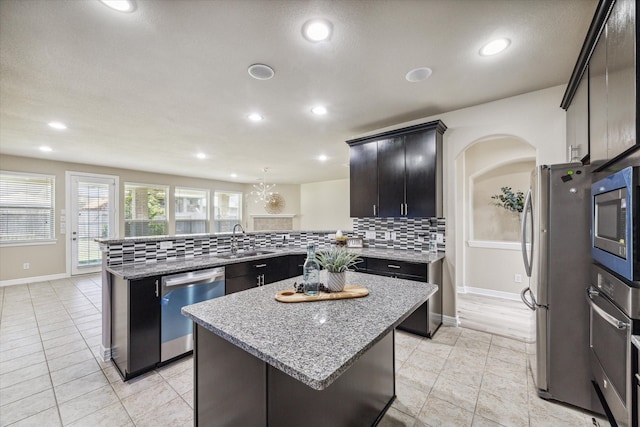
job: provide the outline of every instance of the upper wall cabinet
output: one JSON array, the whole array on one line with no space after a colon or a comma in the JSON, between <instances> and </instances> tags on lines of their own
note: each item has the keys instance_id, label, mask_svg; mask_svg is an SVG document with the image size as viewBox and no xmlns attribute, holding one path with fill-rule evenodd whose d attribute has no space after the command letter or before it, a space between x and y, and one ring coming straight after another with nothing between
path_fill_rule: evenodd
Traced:
<instances>
[{"instance_id":1,"label":"upper wall cabinet","mask_svg":"<svg viewBox=\"0 0 640 427\"><path fill-rule=\"evenodd\" d=\"M346 141L350 146L350 213L352 217L435 217L442 216L442 137L446 127L440 120L367 137Z\"/></svg>"},{"instance_id":2,"label":"upper wall cabinet","mask_svg":"<svg viewBox=\"0 0 640 427\"><path fill-rule=\"evenodd\" d=\"M638 34L636 13L638 0L601 0L597 9L564 96L561 107L567 110L567 143L570 156L575 146L588 148L582 160L599 166L617 161L640 147L637 132L638 69L637 64Z\"/></svg>"}]
</instances>

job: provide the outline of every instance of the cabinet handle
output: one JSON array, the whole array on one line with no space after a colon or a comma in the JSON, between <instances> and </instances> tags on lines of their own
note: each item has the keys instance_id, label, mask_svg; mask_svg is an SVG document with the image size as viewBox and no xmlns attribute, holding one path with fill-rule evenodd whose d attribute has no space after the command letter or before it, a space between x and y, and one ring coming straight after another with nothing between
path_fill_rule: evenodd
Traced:
<instances>
[{"instance_id":1,"label":"cabinet handle","mask_svg":"<svg viewBox=\"0 0 640 427\"><path fill-rule=\"evenodd\" d=\"M404 205L402 202L400 205L400 214L401 216L404 215Z\"/></svg>"},{"instance_id":2,"label":"cabinet handle","mask_svg":"<svg viewBox=\"0 0 640 427\"><path fill-rule=\"evenodd\" d=\"M406 202L404 205L404 215L407 216L408 216L408 206Z\"/></svg>"},{"instance_id":3,"label":"cabinet handle","mask_svg":"<svg viewBox=\"0 0 640 427\"><path fill-rule=\"evenodd\" d=\"M155 296L158 297L159 297L159 281L157 280L155 280Z\"/></svg>"},{"instance_id":4,"label":"cabinet handle","mask_svg":"<svg viewBox=\"0 0 640 427\"><path fill-rule=\"evenodd\" d=\"M389 268L400 269L401 267L401 266L389 264L389 265L386 266Z\"/></svg>"},{"instance_id":5,"label":"cabinet handle","mask_svg":"<svg viewBox=\"0 0 640 427\"><path fill-rule=\"evenodd\" d=\"M262 268L267 266L267 264L259 264L254 266L256 267L254 268Z\"/></svg>"},{"instance_id":6,"label":"cabinet handle","mask_svg":"<svg viewBox=\"0 0 640 427\"><path fill-rule=\"evenodd\" d=\"M376 214L376 206L374 203L373 208L373 215L375 218Z\"/></svg>"},{"instance_id":7,"label":"cabinet handle","mask_svg":"<svg viewBox=\"0 0 640 427\"><path fill-rule=\"evenodd\" d=\"M260 279L260 275L258 275L257 278L257 286L259 287L261 282Z\"/></svg>"}]
</instances>

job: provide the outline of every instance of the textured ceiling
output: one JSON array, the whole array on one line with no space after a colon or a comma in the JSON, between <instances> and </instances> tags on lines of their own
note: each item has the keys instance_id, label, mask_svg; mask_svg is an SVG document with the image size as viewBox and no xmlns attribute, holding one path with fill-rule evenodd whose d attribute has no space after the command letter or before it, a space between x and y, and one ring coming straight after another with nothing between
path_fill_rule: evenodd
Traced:
<instances>
[{"instance_id":1,"label":"textured ceiling","mask_svg":"<svg viewBox=\"0 0 640 427\"><path fill-rule=\"evenodd\" d=\"M301 183L348 177L348 149L344 141L357 135L394 124L567 83L596 6L597 0L313 0L137 0L135 12L128 14L112 11L96 0L0 0L0 153L241 182L255 182L269 166L268 182ZM333 22L334 34L329 42L311 44L300 35L304 21L320 16ZM512 39L510 49L494 57L479 57L478 49L496 36ZM257 81L247 74L248 65L265 62L276 70L273 80ZM410 69L421 66L432 67L433 75L426 81L411 84L403 78ZM309 110L316 104L327 105L327 116L313 116ZM68 124L67 131L57 131L45 125L54 119ZM245 117L256 110L266 117L261 123L250 123ZM54 148L50 154L38 151L40 144ZM196 152L206 153L207 160L196 159ZM330 159L322 164L316 158L326 154Z\"/></svg>"}]
</instances>

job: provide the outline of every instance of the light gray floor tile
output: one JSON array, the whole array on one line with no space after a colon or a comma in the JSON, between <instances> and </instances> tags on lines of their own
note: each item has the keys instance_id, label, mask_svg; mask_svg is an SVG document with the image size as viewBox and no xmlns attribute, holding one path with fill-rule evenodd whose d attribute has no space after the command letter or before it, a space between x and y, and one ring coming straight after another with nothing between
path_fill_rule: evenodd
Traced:
<instances>
[{"instance_id":1,"label":"light gray floor tile","mask_svg":"<svg viewBox=\"0 0 640 427\"><path fill-rule=\"evenodd\" d=\"M94 427L115 427L134 426L133 422L120 402L116 402L84 417L68 425L70 427L85 427L89 426Z\"/></svg>"},{"instance_id":2,"label":"light gray floor tile","mask_svg":"<svg viewBox=\"0 0 640 427\"><path fill-rule=\"evenodd\" d=\"M51 373L52 382L55 388L60 385L69 382L87 375L101 370L96 361L93 358L74 365L52 372Z\"/></svg>"},{"instance_id":3,"label":"light gray floor tile","mask_svg":"<svg viewBox=\"0 0 640 427\"><path fill-rule=\"evenodd\" d=\"M50 350L56 347L65 346L77 342L84 340L78 331L74 328L74 332L59 337L44 341L42 343L45 350L46 351Z\"/></svg>"},{"instance_id":4,"label":"light gray floor tile","mask_svg":"<svg viewBox=\"0 0 640 427\"><path fill-rule=\"evenodd\" d=\"M137 425L140 419L145 418L145 415L158 410L169 402L180 397L166 382L162 381L143 392L135 394L122 399L122 403L127 411L133 419ZM181 400L186 404L181 398Z\"/></svg>"},{"instance_id":5,"label":"light gray floor tile","mask_svg":"<svg viewBox=\"0 0 640 427\"><path fill-rule=\"evenodd\" d=\"M109 383L102 371L98 370L85 376L65 383L55 387L54 390L58 404L64 403L77 397L108 385Z\"/></svg>"},{"instance_id":6,"label":"light gray floor tile","mask_svg":"<svg viewBox=\"0 0 640 427\"><path fill-rule=\"evenodd\" d=\"M397 397L391 406L398 410L413 417L417 416L422 408L429 394L429 391L420 390L415 388L401 380L396 380L396 393Z\"/></svg>"},{"instance_id":7,"label":"light gray floor tile","mask_svg":"<svg viewBox=\"0 0 640 427\"><path fill-rule=\"evenodd\" d=\"M0 362L0 375L37 364L46 362L45 354L42 350L38 352L34 353L21 357L2 362Z\"/></svg>"},{"instance_id":8,"label":"light gray floor tile","mask_svg":"<svg viewBox=\"0 0 640 427\"><path fill-rule=\"evenodd\" d=\"M77 327L73 326L69 326L45 332L41 332L41 338L43 342L45 342L70 335L74 335L78 333ZM46 344L44 349L48 348ZM77 335L75 338L77 339Z\"/></svg>"},{"instance_id":9,"label":"light gray floor tile","mask_svg":"<svg viewBox=\"0 0 640 427\"><path fill-rule=\"evenodd\" d=\"M82 339L65 345L52 348L45 351L47 358L56 358L86 349L89 347L85 343Z\"/></svg>"},{"instance_id":10,"label":"light gray floor tile","mask_svg":"<svg viewBox=\"0 0 640 427\"><path fill-rule=\"evenodd\" d=\"M64 425L70 424L91 414L117 402L119 400L111 387L108 385L68 401L59 405L60 414Z\"/></svg>"},{"instance_id":11,"label":"light gray floor tile","mask_svg":"<svg viewBox=\"0 0 640 427\"><path fill-rule=\"evenodd\" d=\"M147 412L135 420L136 426L143 427L172 427L183 426L187 427L193 425L193 410L182 398L177 397L172 400L158 407L151 411Z\"/></svg>"},{"instance_id":12,"label":"light gray floor tile","mask_svg":"<svg viewBox=\"0 0 640 427\"><path fill-rule=\"evenodd\" d=\"M35 334L23 336L20 332L14 335L10 335L6 338L0 337L0 349L5 350L16 348L28 345L32 345L41 343L41 339L39 335Z\"/></svg>"},{"instance_id":13,"label":"light gray floor tile","mask_svg":"<svg viewBox=\"0 0 640 427\"><path fill-rule=\"evenodd\" d=\"M498 396L485 392L481 390L478 396L476 414L490 420L506 426L521 426L525 427L529 425L529 413L526 405L508 400L506 396Z\"/></svg>"},{"instance_id":14,"label":"light gray floor tile","mask_svg":"<svg viewBox=\"0 0 640 427\"><path fill-rule=\"evenodd\" d=\"M93 359L93 354L87 347L85 349L56 358L49 358L48 360L49 370L52 372L72 366L85 361Z\"/></svg>"},{"instance_id":15,"label":"light gray floor tile","mask_svg":"<svg viewBox=\"0 0 640 427\"><path fill-rule=\"evenodd\" d=\"M22 381L6 387L0 382L1 389L0 390L0 401L2 405L14 402L25 398L48 389L52 388L50 377L48 373L40 376Z\"/></svg>"},{"instance_id":16,"label":"light gray floor tile","mask_svg":"<svg viewBox=\"0 0 640 427\"><path fill-rule=\"evenodd\" d=\"M48 375L49 371L46 362L41 362L19 369L0 375L0 388L3 389L27 380L32 379L44 375Z\"/></svg>"},{"instance_id":17,"label":"light gray floor tile","mask_svg":"<svg viewBox=\"0 0 640 427\"><path fill-rule=\"evenodd\" d=\"M415 418L392 407L387 411L387 412L378 425L380 427L412 427L415 422Z\"/></svg>"},{"instance_id":18,"label":"light gray floor tile","mask_svg":"<svg viewBox=\"0 0 640 427\"><path fill-rule=\"evenodd\" d=\"M185 393L192 389L194 384L193 371L191 370L186 370L166 379L167 383L180 395Z\"/></svg>"},{"instance_id":19,"label":"light gray floor tile","mask_svg":"<svg viewBox=\"0 0 640 427\"><path fill-rule=\"evenodd\" d=\"M169 364L161 367L156 370L163 378L168 378L174 376L187 370L193 371L193 355L180 359Z\"/></svg>"},{"instance_id":20,"label":"light gray floor tile","mask_svg":"<svg viewBox=\"0 0 640 427\"><path fill-rule=\"evenodd\" d=\"M155 370L134 378L126 382L120 381L113 382L112 387L113 385L114 390L120 399L123 399L127 397L141 392L154 386L163 381L163 379Z\"/></svg>"},{"instance_id":21,"label":"light gray floor tile","mask_svg":"<svg viewBox=\"0 0 640 427\"><path fill-rule=\"evenodd\" d=\"M58 411L57 407L52 407L29 417L21 420L11 425L11 427L58 427L62 425Z\"/></svg>"},{"instance_id":22,"label":"light gray floor tile","mask_svg":"<svg viewBox=\"0 0 640 427\"><path fill-rule=\"evenodd\" d=\"M475 410L477 400L480 388L466 385L444 376L439 376L433 387L432 386L431 394L441 400L443 400L473 413Z\"/></svg>"},{"instance_id":23,"label":"light gray floor tile","mask_svg":"<svg viewBox=\"0 0 640 427\"><path fill-rule=\"evenodd\" d=\"M0 352L0 362L5 362L9 360L17 358L26 356L33 353L41 352L43 349L42 343L36 343L14 348L10 346L6 349L2 348L4 349Z\"/></svg>"},{"instance_id":24,"label":"light gray floor tile","mask_svg":"<svg viewBox=\"0 0 640 427\"><path fill-rule=\"evenodd\" d=\"M3 427L37 414L45 410L56 406L53 390L51 388L32 395L20 400L0 406L0 426Z\"/></svg>"},{"instance_id":25,"label":"light gray floor tile","mask_svg":"<svg viewBox=\"0 0 640 427\"><path fill-rule=\"evenodd\" d=\"M422 367L417 366L406 363L404 363L397 373L396 380L400 380L415 388L426 392L430 391L438 376L438 374L427 370Z\"/></svg>"},{"instance_id":26,"label":"light gray floor tile","mask_svg":"<svg viewBox=\"0 0 640 427\"><path fill-rule=\"evenodd\" d=\"M511 379L488 372L485 372L482 380L481 390L497 396L508 396L510 401L526 406L528 402L528 394L526 377L522 376L519 380L515 381Z\"/></svg>"},{"instance_id":27,"label":"light gray floor tile","mask_svg":"<svg viewBox=\"0 0 640 427\"><path fill-rule=\"evenodd\" d=\"M422 410L417 418L428 426L433 427L447 426L454 427L467 427L471 426L474 413L433 396L429 396Z\"/></svg>"},{"instance_id":28,"label":"light gray floor tile","mask_svg":"<svg viewBox=\"0 0 640 427\"><path fill-rule=\"evenodd\" d=\"M192 408L194 407L194 400L193 402L194 396L194 392L193 387L191 390L182 395L182 397L188 405Z\"/></svg>"}]
</instances>

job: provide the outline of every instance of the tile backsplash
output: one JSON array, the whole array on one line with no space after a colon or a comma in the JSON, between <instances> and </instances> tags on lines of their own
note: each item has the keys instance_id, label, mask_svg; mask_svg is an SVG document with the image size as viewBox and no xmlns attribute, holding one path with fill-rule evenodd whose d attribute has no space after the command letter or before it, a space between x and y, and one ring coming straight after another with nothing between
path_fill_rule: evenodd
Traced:
<instances>
[{"instance_id":1,"label":"tile backsplash","mask_svg":"<svg viewBox=\"0 0 640 427\"><path fill-rule=\"evenodd\" d=\"M156 239L148 238L115 241L103 243L102 246L108 267L131 263L151 263L204 256L220 252L229 252L231 248L231 234L204 235L160 236ZM443 241L437 245L439 251L444 251L445 218L353 218L353 231L345 231L344 235L350 237L363 237L365 247L384 249L397 249L427 252L431 233L442 233ZM336 230L330 231L286 231L254 232L238 235L238 245L242 248L305 247L309 243L314 243L319 247L326 247L335 242L331 236ZM366 231L373 237L367 237Z\"/></svg>"}]
</instances>

